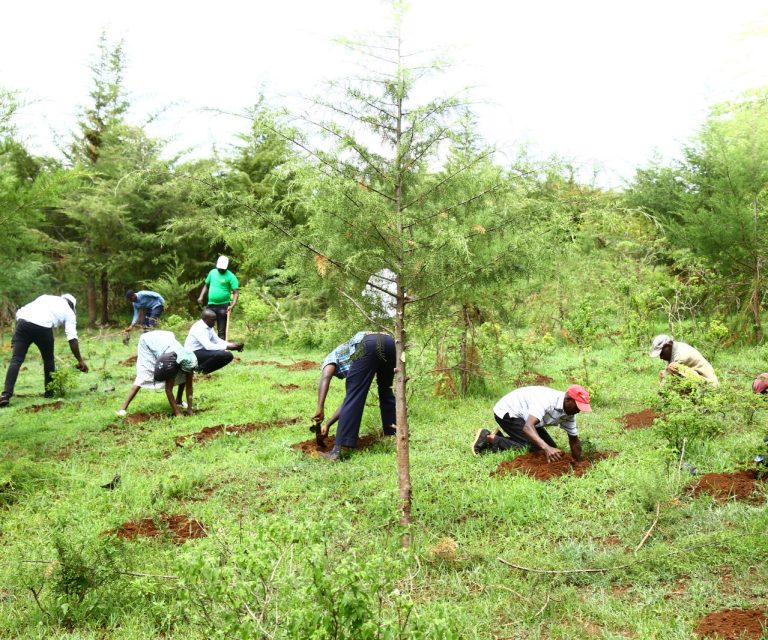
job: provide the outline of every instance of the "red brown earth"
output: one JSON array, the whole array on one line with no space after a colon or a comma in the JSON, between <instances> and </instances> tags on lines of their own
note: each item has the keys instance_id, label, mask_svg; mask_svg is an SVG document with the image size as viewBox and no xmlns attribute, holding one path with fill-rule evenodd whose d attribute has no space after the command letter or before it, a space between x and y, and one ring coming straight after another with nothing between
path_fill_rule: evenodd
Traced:
<instances>
[{"instance_id":1,"label":"red brown earth","mask_svg":"<svg viewBox=\"0 0 768 640\"><path fill-rule=\"evenodd\" d=\"M537 451L524 454L512 460L505 461L499 464L497 468L491 475L501 477L511 473L528 475L538 480L545 481L565 475L581 476L596 462L617 455L609 451L592 454L588 459L578 462L569 454L565 454L558 462L547 462L544 452Z\"/></svg>"},{"instance_id":2,"label":"red brown earth","mask_svg":"<svg viewBox=\"0 0 768 640\"><path fill-rule=\"evenodd\" d=\"M553 378L537 372L523 371L513 384L516 386L524 386L531 385L544 386L550 384L554 381Z\"/></svg>"},{"instance_id":3,"label":"red brown earth","mask_svg":"<svg viewBox=\"0 0 768 640\"><path fill-rule=\"evenodd\" d=\"M104 428L108 430L120 431L122 427L140 424L153 420L156 420L170 417L171 414L164 412L139 412L135 413L129 414L120 418L116 421L110 423Z\"/></svg>"},{"instance_id":4,"label":"red brown earth","mask_svg":"<svg viewBox=\"0 0 768 640\"><path fill-rule=\"evenodd\" d=\"M713 473L702 475L698 481L692 487L693 495L697 497L705 493L711 495L719 502L724 502L730 499L758 503L763 501L765 497L756 492L763 484L756 470L744 470L730 473Z\"/></svg>"},{"instance_id":5,"label":"red brown earth","mask_svg":"<svg viewBox=\"0 0 768 640\"><path fill-rule=\"evenodd\" d=\"M43 410L53 410L61 408L64 405L64 401L55 401L57 402L35 405L28 407L23 410L24 413L35 413L39 412Z\"/></svg>"},{"instance_id":6,"label":"red brown earth","mask_svg":"<svg viewBox=\"0 0 768 640\"><path fill-rule=\"evenodd\" d=\"M137 359L137 355L133 355L118 363L124 366L131 366L135 364L136 364Z\"/></svg>"},{"instance_id":7,"label":"red brown earth","mask_svg":"<svg viewBox=\"0 0 768 640\"><path fill-rule=\"evenodd\" d=\"M264 430L269 428L287 426L295 424L301 421L300 417L277 420L273 422L256 422L237 425L228 425L222 424L210 427L207 427L196 433L179 436L175 438L176 445L180 447L185 445L187 441L191 439L202 445L224 433L235 434L241 434Z\"/></svg>"},{"instance_id":8,"label":"red brown earth","mask_svg":"<svg viewBox=\"0 0 768 640\"><path fill-rule=\"evenodd\" d=\"M320 366L320 363L306 360L302 360L288 365L274 361L256 360L254 361L249 361L247 364L254 366L272 366L290 371L304 371L316 369Z\"/></svg>"},{"instance_id":9,"label":"red brown earth","mask_svg":"<svg viewBox=\"0 0 768 640\"><path fill-rule=\"evenodd\" d=\"M335 441L335 436L328 436L324 438L325 446L320 446L314 438L290 445L295 450L311 456L316 455L322 452L328 451L333 448ZM376 434L369 434L358 438L357 449L363 449L369 447L379 440L380 436Z\"/></svg>"},{"instance_id":10,"label":"red brown earth","mask_svg":"<svg viewBox=\"0 0 768 640\"><path fill-rule=\"evenodd\" d=\"M718 638L722 640L758 640L763 637L763 633L768 627L768 611L760 609L731 609L706 614L694 631L699 637Z\"/></svg>"},{"instance_id":11,"label":"red brown earth","mask_svg":"<svg viewBox=\"0 0 768 640\"><path fill-rule=\"evenodd\" d=\"M299 385L290 383L288 384L273 384L272 387L281 391L294 391L300 389Z\"/></svg>"},{"instance_id":12,"label":"red brown earth","mask_svg":"<svg viewBox=\"0 0 768 640\"><path fill-rule=\"evenodd\" d=\"M661 415L652 409L648 408L635 413L628 413L619 419L624 425L625 429L629 430L634 429L641 429L651 427L655 419L661 417Z\"/></svg>"},{"instance_id":13,"label":"red brown earth","mask_svg":"<svg viewBox=\"0 0 768 640\"><path fill-rule=\"evenodd\" d=\"M127 522L112 530L105 531L101 535L115 535L120 538L131 540L141 537L164 538L176 544L182 544L191 539L205 538L207 534L204 525L195 519L182 514L171 515L162 513L156 520L152 518L144 518L140 520Z\"/></svg>"}]
</instances>

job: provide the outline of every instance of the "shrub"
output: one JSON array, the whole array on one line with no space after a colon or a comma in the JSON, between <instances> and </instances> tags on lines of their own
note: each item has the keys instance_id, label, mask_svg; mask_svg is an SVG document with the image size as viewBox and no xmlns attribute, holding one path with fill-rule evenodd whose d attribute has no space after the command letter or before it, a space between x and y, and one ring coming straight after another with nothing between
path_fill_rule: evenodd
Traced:
<instances>
[{"instance_id":1,"label":"shrub","mask_svg":"<svg viewBox=\"0 0 768 640\"><path fill-rule=\"evenodd\" d=\"M52 393L54 397L64 397L69 393L75 391L78 387L78 378L75 370L67 367L58 369L52 373L51 380L46 387L46 391Z\"/></svg>"}]
</instances>

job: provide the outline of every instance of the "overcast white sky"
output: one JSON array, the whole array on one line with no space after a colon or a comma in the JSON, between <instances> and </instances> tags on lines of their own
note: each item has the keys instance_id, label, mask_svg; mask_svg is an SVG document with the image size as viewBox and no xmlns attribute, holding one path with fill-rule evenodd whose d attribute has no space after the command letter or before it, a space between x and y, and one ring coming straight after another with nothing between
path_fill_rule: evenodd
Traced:
<instances>
[{"instance_id":1,"label":"overcast white sky","mask_svg":"<svg viewBox=\"0 0 768 640\"><path fill-rule=\"evenodd\" d=\"M638 3L622 0L464 0L412 0L406 23L406 48L447 48L455 65L442 77L446 93L473 84L482 134L512 156L518 144L529 144L539 157L555 153L575 161L589 173L594 165L601 168L600 183L617 185L657 149L670 158L703 121L709 104L733 97L744 89L768 84L768 4L763 0L647 0ZM247 128L245 121L200 111L206 107L238 112L253 104L262 90L275 104L299 93L312 94L322 90L322 82L348 74L351 59L332 38L377 31L387 26L388 6L378 0L184 1L42 0L6 3L0 13L4 25L0 46L0 86L21 91L28 102L17 123L34 152L55 153L54 133L63 134L74 127L78 108L88 102L91 64L102 29L112 42L124 38L127 57L126 85L132 100L134 121L163 105L176 104L148 132L173 139L171 150L190 148L197 157L232 144L234 134Z\"/></svg>"}]
</instances>

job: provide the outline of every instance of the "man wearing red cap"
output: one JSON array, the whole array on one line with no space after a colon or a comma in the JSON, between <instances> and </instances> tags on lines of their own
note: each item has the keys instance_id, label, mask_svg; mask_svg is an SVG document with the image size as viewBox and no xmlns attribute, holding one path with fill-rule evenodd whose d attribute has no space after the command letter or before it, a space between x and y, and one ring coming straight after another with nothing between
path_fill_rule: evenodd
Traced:
<instances>
[{"instance_id":1,"label":"man wearing red cap","mask_svg":"<svg viewBox=\"0 0 768 640\"><path fill-rule=\"evenodd\" d=\"M765 394L768 390L768 373L761 373L753 382L752 389L754 393L759 394Z\"/></svg>"},{"instance_id":2,"label":"man wearing red cap","mask_svg":"<svg viewBox=\"0 0 768 640\"><path fill-rule=\"evenodd\" d=\"M548 462L554 462L560 460L563 454L544 427L556 425L565 430L568 435L571 452L576 460L582 460L582 448L577 432L575 415L580 412L591 412L589 393L585 388L579 385L572 385L564 392L542 386L530 386L517 389L504 396L493 408L494 417L500 428L493 434L487 429L480 429L473 440L472 451L475 456L486 452L525 448L544 451Z\"/></svg>"}]
</instances>

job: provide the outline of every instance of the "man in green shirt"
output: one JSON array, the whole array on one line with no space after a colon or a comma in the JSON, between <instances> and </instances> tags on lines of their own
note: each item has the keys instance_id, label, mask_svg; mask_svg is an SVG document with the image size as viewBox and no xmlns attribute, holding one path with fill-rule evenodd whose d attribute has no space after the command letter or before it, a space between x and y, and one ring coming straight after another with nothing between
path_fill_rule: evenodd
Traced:
<instances>
[{"instance_id":1,"label":"man in green shirt","mask_svg":"<svg viewBox=\"0 0 768 640\"><path fill-rule=\"evenodd\" d=\"M222 340L226 339L228 318L239 297L239 281L233 272L228 270L229 260L227 256L219 256L215 268L208 273L198 299L198 304L203 304L207 293L207 307L216 313L217 333Z\"/></svg>"}]
</instances>

